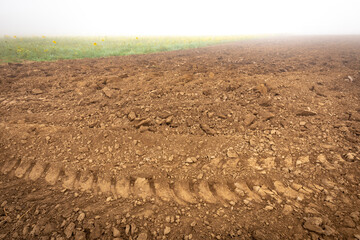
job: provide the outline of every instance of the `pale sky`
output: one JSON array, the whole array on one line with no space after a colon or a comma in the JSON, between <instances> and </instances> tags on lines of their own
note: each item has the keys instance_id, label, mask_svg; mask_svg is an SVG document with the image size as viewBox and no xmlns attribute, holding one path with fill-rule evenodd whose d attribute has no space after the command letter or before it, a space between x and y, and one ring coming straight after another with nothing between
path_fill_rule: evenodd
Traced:
<instances>
[{"instance_id":1,"label":"pale sky","mask_svg":"<svg viewBox=\"0 0 360 240\"><path fill-rule=\"evenodd\" d=\"M7 35L77 35L97 35L101 36L118 35L230 35L256 34L360 34L360 0L234 0L135 0L129 1L113 0L0 0L0 36Z\"/></svg>"}]
</instances>

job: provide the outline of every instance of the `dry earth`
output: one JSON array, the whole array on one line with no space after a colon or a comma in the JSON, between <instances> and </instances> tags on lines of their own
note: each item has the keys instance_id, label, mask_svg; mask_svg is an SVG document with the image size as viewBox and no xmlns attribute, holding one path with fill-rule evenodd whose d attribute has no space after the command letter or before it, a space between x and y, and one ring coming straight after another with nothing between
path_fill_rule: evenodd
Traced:
<instances>
[{"instance_id":1,"label":"dry earth","mask_svg":"<svg viewBox=\"0 0 360 240\"><path fill-rule=\"evenodd\" d=\"M117 239L360 239L360 37L305 37L252 40L198 49L132 56L0 65L0 239Z\"/></svg>"}]
</instances>

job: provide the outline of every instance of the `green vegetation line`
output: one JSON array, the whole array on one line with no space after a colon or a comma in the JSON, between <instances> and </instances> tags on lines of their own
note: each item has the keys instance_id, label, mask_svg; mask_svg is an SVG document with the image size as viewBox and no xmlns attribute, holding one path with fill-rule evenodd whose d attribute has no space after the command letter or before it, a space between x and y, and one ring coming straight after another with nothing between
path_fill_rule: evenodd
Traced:
<instances>
[{"instance_id":1,"label":"green vegetation line","mask_svg":"<svg viewBox=\"0 0 360 240\"><path fill-rule=\"evenodd\" d=\"M238 41L250 38L252 36L232 36L200 37L48 37L44 36L40 37L27 37L5 36L0 39L0 63L9 62L20 62L25 60L30 61L51 61L63 59L97 58L102 57L149 53L202 47L221 43Z\"/></svg>"}]
</instances>

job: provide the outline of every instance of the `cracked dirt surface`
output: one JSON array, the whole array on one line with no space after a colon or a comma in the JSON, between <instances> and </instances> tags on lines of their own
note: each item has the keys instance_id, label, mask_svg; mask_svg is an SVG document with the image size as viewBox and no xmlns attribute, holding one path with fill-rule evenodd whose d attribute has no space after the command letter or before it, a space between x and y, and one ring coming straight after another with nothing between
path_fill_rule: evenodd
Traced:
<instances>
[{"instance_id":1,"label":"cracked dirt surface","mask_svg":"<svg viewBox=\"0 0 360 240\"><path fill-rule=\"evenodd\" d=\"M360 37L293 37L252 40L197 49L133 56L0 65L0 239L243 239L360 239L360 143Z\"/></svg>"}]
</instances>

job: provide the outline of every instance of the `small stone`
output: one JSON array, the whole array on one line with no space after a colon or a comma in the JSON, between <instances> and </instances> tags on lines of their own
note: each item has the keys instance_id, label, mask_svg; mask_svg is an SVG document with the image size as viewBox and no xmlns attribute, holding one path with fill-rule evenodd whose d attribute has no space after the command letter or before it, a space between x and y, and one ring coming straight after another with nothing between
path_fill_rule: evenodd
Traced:
<instances>
[{"instance_id":1,"label":"small stone","mask_svg":"<svg viewBox=\"0 0 360 240\"><path fill-rule=\"evenodd\" d=\"M145 119L139 122L139 123L135 125L136 128L140 128L142 126L151 126L152 124L152 122L150 118L146 118L148 119Z\"/></svg>"},{"instance_id":2,"label":"small stone","mask_svg":"<svg viewBox=\"0 0 360 240\"><path fill-rule=\"evenodd\" d=\"M136 149L135 152L135 154L139 156L143 156L145 154L144 151L140 150L141 149Z\"/></svg>"},{"instance_id":3,"label":"small stone","mask_svg":"<svg viewBox=\"0 0 360 240\"><path fill-rule=\"evenodd\" d=\"M355 222L353 220L350 216L346 216L343 221L344 226L346 227L355 228L356 226Z\"/></svg>"},{"instance_id":4,"label":"small stone","mask_svg":"<svg viewBox=\"0 0 360 240\"><path fill-rule=\"evenodd\" d=\"M135 120L136 116L135 112L131 111L128 115L128 119L131 121Z\"/></svg>"},{"instance_id":5,"label":"small stone","mask_svg":"<svg viewBox=\"0 0 360 240\"><path fill-rule=\"evenodd\" d=\"M166 216L165 221L168 223L170 223L171 217L170 216Z\"/></svg>"},{"instance_id":6,"label":"small stone","mask_svg":"<svg viewBox=\"0 0 360 240\"><path fill-rule=\"evenodd\" d=\"M7 205L7 201L6 200L2 202L1 206L2 208L5 207L6 203Z\"/></svg>"},{"instance_id":7,"label":"small stone","mask_svg":"<svg viewBox=\"0 0 360 240\"><path fill-rule=\"evenodd\" d=\"M259 105L262 106L267 107L271 106L271 98L269 97L262 97L259 101Z\"/></svg>"},{"instance_id":8,"label":"small stone","mask_svg":"<svg viewBox=\"0 0 360 240\"><path fill-rule=\"evenodd\" d=\"M255 146L259 143L258 142L255 138L251 138L249 141L250 146L254 147Z\"/></svg>"},{"instance_id":9,"label":"small stone","mask_svg":"<svg viewBox=\"0 0 360 240\"><path fill-rule=\"evenodd\" d=\"M353 82L354 80L352 76L349 76L347 77L350 82Z\"/></svg>"},{"instance_id":10,"label":"small stone","mask_svg":"<svg viewBox=\"0 0 360 240\"><path fill-rule=\"evenodd\" d=\"M170 116L166 118L165 123L167 124L171 124L173 121L173 116Z\"/></svg>"},{"instance_id":11,"label":"small stone","mask_svg":"<svg viewBox=\"0 0 360 240\"><path fill-rule=\"evenodd\" d=\"M360 234L354 234L354 237L358 240L360 240Z\"/></svg>"},{"instance_id":12,"label":"small stone","mask_svg":"<svg viewBox=\"0 0 360 240\"><path fill-rule=\"evenodd\" d=\"M308 230L314 232L321 234L325 233L324 232L324 231L320 226L323 222L323 220L321 218L317 217L309 217L311 218L307 218L305 223L304 223L303 227Z\"/></svg>"},{"instance_id":13,"label":"small stone","mask_svg":"<svg viewBox=\"0 0 360 240\"><path fill-rule=\"evenodd\" d=\"M90 236L89 238L92 239L100 239L102 231L100 225L96 223L95 222L95 226L93 230L91 231Z\"/></svg>"},{"instance_id":14,"label":"small stone","mask_svg":"<svg viewBox=\"0 0 360 240\"><path fill-rule=\"evenodd\" d=\"M300 121L299 125L300 123L300 126L305 126L306 124L306 122L304 121Z\"/></svg>"},{"instance_id":15,"label":"small stone","mask_svg":"<svg viewBox=\"0 0 360 240\"><path fill-rule=\"evenodd\" d=\"M147 240L147 233L143 232L144 233L140 233L137 239L138 240Z\"/></svg>"},{"instance_id":16,"label":"small stone","mask_svg":"<svg viewBox=\"0 0 360 240\"><path fill-rule=\"evenodd\" d=\"M276 116L272 113L267 111L262 111L261 113L260 111L260 116L266 121L271 119L275 117Z\"/></svg>"},{"instance_id":17,"label":"small stone","mask_svg":"<svg viewBox=\"0 0 360 240\"><path fill-rule=\"evenodd\" d=\"M117 228L113 227L113 237L120 237L120 232Z\"/></svg>"},{"instance_id":18,"label":"small stone","mask_svg":"<svg viewBox=\"0 0 360 240\"><path fill-rule=\"evenodd\" d=\"M320 154L320 156L319 154L316 160L317 163L326 163L327 162L326 158L324 154Z\"/></svg>"},{"instance_id":19,"label":"small stone","mask_svg":"<svg viewBox=\"0 0 360 240\"><path fill-rule=\"evenodd\" d=\"M256 230L252 232L252 239L257 240L263 240L270 239L267 235L267 234L260 230Z\"/></svg>"},{"instance_id":20,"label":"small stone","mask_svg":"<svg viewBox=\"0 0 360 240\"><path fill-rule=\"evenodd\" d=\"M284 162L284 163L286 167L291 169L292 167L293 169L293 160L291 156L289 155L285 157Z\"/></svg>"},{"instance_id":21,"label":"small stone","mask_svg":"<svg viewBox=\"0 0 360 240\"><path fill-rule=\"evenodd\" d=\"M170 227L166 226L164 230L164 235L166 235L170 233L171 229Z\"/></svg>"},{"instance_id":22,"label":"small stone","mask_svg":"<svg viewBox=\"0 0 360 240\"><path fill-rule=\"evenodd\" d=\"M320 147L326 149L330 150L334 150L335 148L335 146L334 145L326 144L320 144Z\"/></svg>"},{"instance_id":23,"label":"small stone","mask_svg":"<svg viewBox=\"0 0 360 240\"><path fill-rule=\"evenodd\" d=\"M266 85L262 83L262 84L257 85L255 88L255 90L261 93L261 95L266 95L268 91L268 89Z\"/></svg>"},{"instance_id":24,"label":"small stone","mask_svg":"<svg viewBox=\"0 0 360 240\"><path fill-rule=\"evenodd\" d=\"M130 229L130 225L127 224L125 227L125 234L128 235L129 235Z\"/></svg>"},{"instance_id":25,"label":"small stone","mask_svg":"<svg viewBox=\"0 0 360 240\"><path fill-rule=\"evenodd\" d=\"M54 230L55 232L55 226L53 224L49 223L47 223L44 228L43 230L43 234L49 234L53 232Z\"/></svg>"},{"instance_id":26,"label":"small stone","mask_svg":"<svg viewBox=\"0 0 360 240\"><path fill-rule=\"evenodd\" d=\"M190 225L191 227L195 227L197 223L195 222L197 221L193 221Z\"/></svg>"},{"instance_id":27,"label":"small stone","mask_svg":"<svg viewBox=\"0 0 360 240\"><path fill-rule=\"evenodd\" d=\"M309 157L310 156L303 156L299 157L299 158L296 162L297 167L299 165L301 165L307 163L309 163L310 162Z\"/></svg>"},{"instance_id":28,"label":"small stone","mask_svg":"<svg viewBox=\"0 0 360 240\"><path fill-rule=\"evenodd\" d=\"M12 236L13 239L17 239L19 236L18 232L14 232Z\"/></svg>"},{"instance_id":29,"label":"small stone","mask_svg":"<svg viewBox=\"0 0 360 240\"><path fill-rule=\"evenodd\" d=\"M267 205L264 209L264 210L269 211L273 210L275 208L273 206Z\"/></svg>"},{"instance_id":30,"label":"small stone","mask_svg":"<svg viewBox=\"0 0 360 240\"><path fill-rule=\"evenodd\" d=\"M324 225L324 234L327 236L331 236L337 234L336 230L331 227L327 225Z\"/></svg>"},{"instance_id":31,"label":"small stone","mask_svg":"<svg viewBox=\"0 0 360 240\"><path fill-rule=\"evenodd\" d=\"M309 89L314 92L318 95L324 97L326 97L326 94L323 89L318 88L318 87L313 86Z\"/></svg>"},{"instance_id":32,"label":"small stone","mask_svg":"<svg viewBox=\"0 0 360 240\"><path fill-rule=\"evenodd\" d=\"M116 96L116 91L107 87L104 87L102 90L105 96L109 98L112 98Z\"/></svg>"},{"instance_id":33,"label":"small stone","mask_svg":"<svg viewBox=\"0 0 360 240\"><path fill-rule=\"evenodd\" d=\"M41 89L35 88L33 89L32 90L32 94L37 95L44 93L43 92Z\"/></svg>"},{"instance_id":34,"label":"small stone","mask_svg":"<svg viewBox=\"0 0 360 240\"><path fill-rule=\"evenodd\" d=\"M185 163L194 163L198 160L194 157L190 157L186 159Z\"/></svg>"},{"instance_id":35,"label":"small stone","mask_svg":"<svg viewBox=\"0 0 360 240\"><path fill-rule=\"evenodd\" d=\"M78 222L82 222L83 221L85 217L85 213L83 212L81 212L78 217L77 220Z\"/></svg>"},{"instance_id":36,"label":"small stone","mask_svg":"<svg viewBox=\"0 0 360 240\"><path fill-rule=\"evenodd\" d=\"M130 231L132 235L136 232L137 228L135 224L133 223L131 223L130 226L131 231Z\"/></svg>"},{"instance_id":37,"label":"small stone","mask_svg":"<svg viewBox=\"0 0 360 240\"><path fill-rule=\"evenodd\" d=\"M83 231L81 231L77 230L75 234L75 240L86 240L86 233Z\"/></svg>"},{"instance_id":38,"label":"small stone","mask_svg":"<svg viewBox=\"0 0 360 240\"><path fill-rule=\"evenodd\" d=\"M355 160L356 155L353 153L348 153L344 156L346 161L350 162L354 162Z\"/></svg>"},{"instance_id":39,"label":"small stone","mask_svg":"<svg viewBox=\"0 0 360 240\"><path fill-rule=\"evenodd\" d=\"M282 211L284 215L289 215L293 210L292 206L288 205L284 205L283 211Z\"/></svg>"},{"instance_id":40,"label":"small stone","mask_svg":"<svg viewBox=\"0 0 360 240\"><path fill-rule=\"evenodd\" d=\"M72 235L74 231L75 227L75 223L71 222L66 228L64 231L64 235L65 233L66 238L70 238Z\"/></svg>"},{"instance_id":41,"label":"small stone","mask_svg":"<svg viewBox=\"0 0 360 240\"><path fill-rule=\"evenodd\" d=\"M22 232L23 236L26 236L29 232L29 226L27 225L25 226L24 227Z\"/></svg>"},{"instance_id":42,"label":"small stone","mask_svg":"<svg viewBox=\"0 0 360 240\"><path fill-rule=\"evenodd\" d=\"M203 123L199 125L201 126L200 127L206 134L211 135L215 135L216 133L216 131L214 129L210 128L210 126L204 123Z\"/></svg>"},{"instance_id":43,"label":"small stone","mask_svg":"<svg viewBox=\"0 0 360 240\"><path fill-rule=\"evenodd\" d=\"M309 207L305 207L304 212L308 214L312 214L316 215L320 214L315 208Z\"/></svg>"},{"instance_id":44,"label":"small stone","mask_svg":"<svg viewBox=\"0 0 360 240\"><path fill-rule=\"evenodd\" d=\"M35 225L30 233L31 236L38 236L40 233L40 227L37 225Z\"/></svg>"},{"instance_id":45,"label":"small stone","mask_svg":"<svg viewBox=\"0 0 360 240\"><path fill-rule=\"evenodd\" d=\"M299 116L313 116L317 114L317 113L307 110L298 110L297 112L296 110L296 115Z\"/></svg>"},{"instance_id":46,"label":"small stone","mask_svg":"<svg viewBox=\"0 0 360 240\"><path fill-rule=\"evenodd\" d=\"M249 126L254 122L256 118L255 115L251 114L247 114L244 119L244 124L245 126Z\"/></svg>"},{"instance_id":47,"label":"small stone","mask_svg":"<svg viewBox=\"0 0 360 240\"><path fill-rule=\"evenodd\" d=\"M147 126L140 126L139 131L142 133L148 131L150 128Z\"/></svg>"},{"instance_id":48,"label":"small stone","mask_svg":"<svg viewBox=\"0 0 360 240\"><path fill-rule=\"evenodd\" d=\"M232 148L229 148L227 151L227 156L230 158L237 158L238 156L237 152Z\"/></svg>"},{"instance_id":49,"label":"small stone","mask_svg":"<svg viewBox=\"0 0 360 240\"><path fill-rule=\"evenodd\" d=\"M357 212L352 212L350 215L354 221L358 222L360 219L360 212L356 211Z\"/></svg>"}]
</instances>

